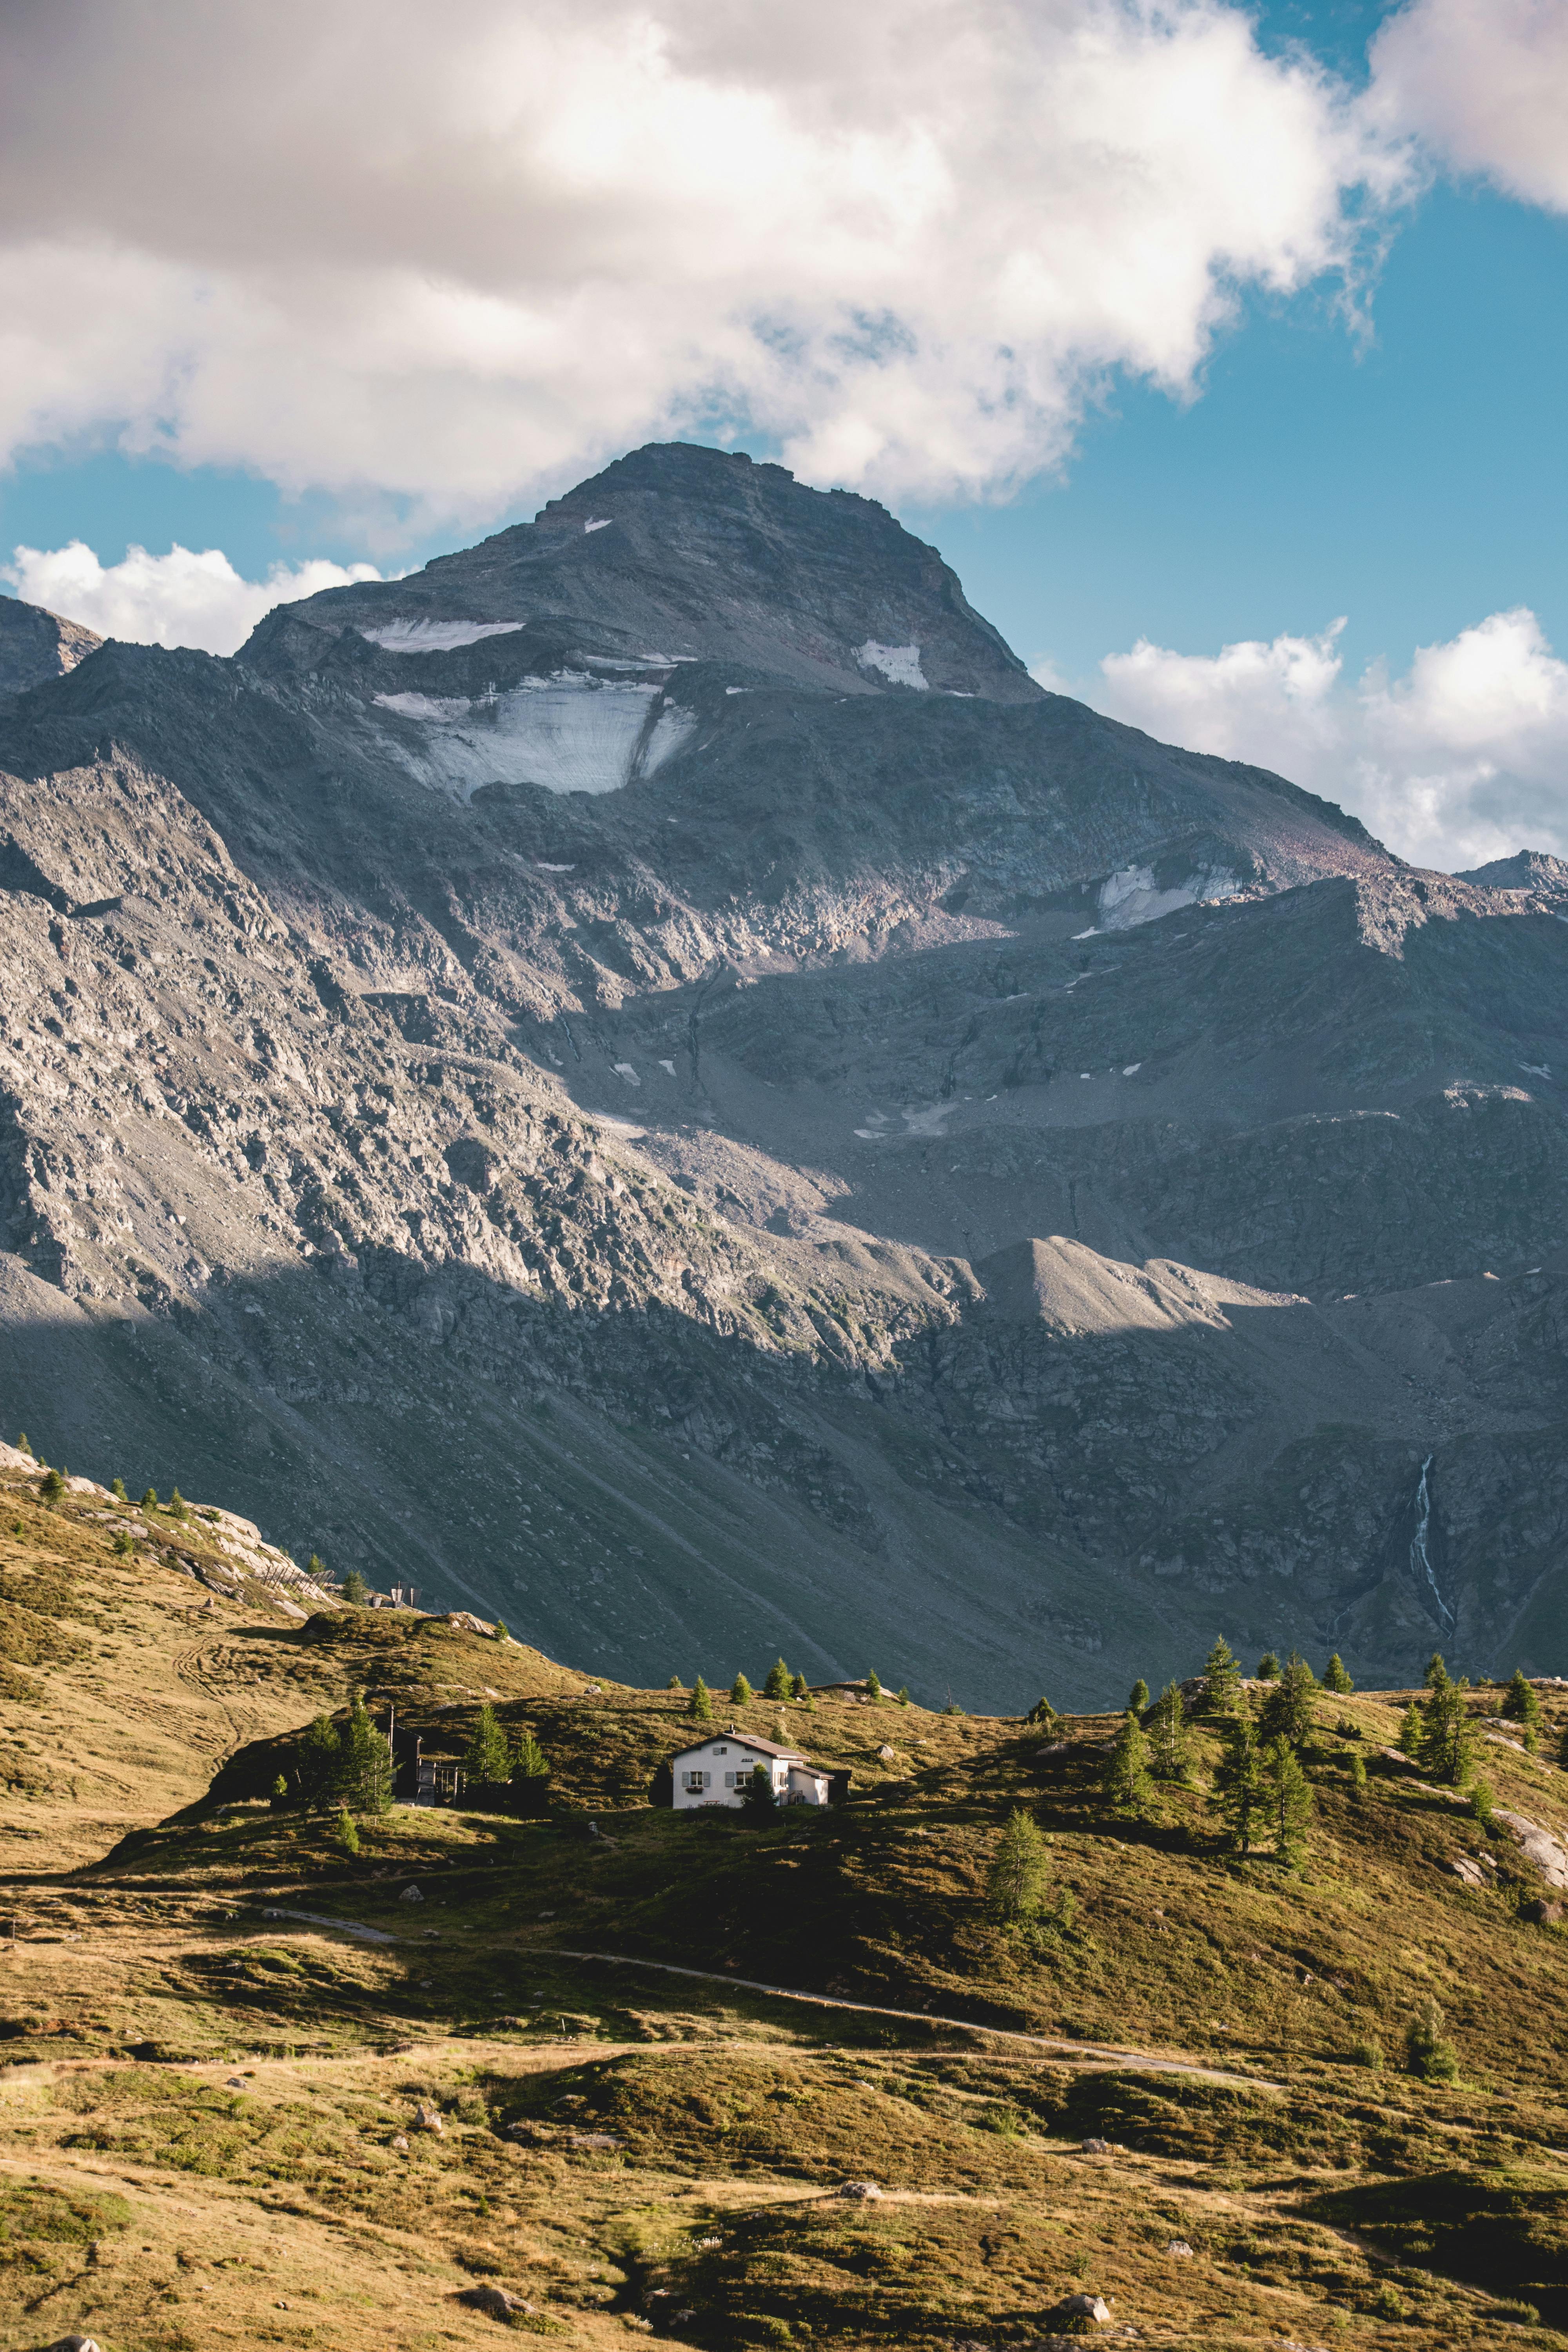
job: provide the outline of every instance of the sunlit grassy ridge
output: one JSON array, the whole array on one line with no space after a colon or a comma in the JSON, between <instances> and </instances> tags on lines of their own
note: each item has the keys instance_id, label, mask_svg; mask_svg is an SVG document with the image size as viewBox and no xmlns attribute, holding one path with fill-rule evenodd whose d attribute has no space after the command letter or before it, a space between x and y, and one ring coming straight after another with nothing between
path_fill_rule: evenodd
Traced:
<instances>
[{"instance_id":1,"label":"sunlit grassy ridge","mask_svg":"<svg viewBox=\"0 0 1568 2352\"><path fill-rule=\"evenodd\" d=\"M826 1814L678 1816L647 1801L659 1769L693 1733L688 1693L621 1688L443 1621L350 1610L290 1622L255 1589L229 1603L167 1561L193 1538L149 1518L128 1557L86 1498L45 1505L19 1475L0 1494L0 1622L13 1950L0 1938L0 2271L3 2352L87 2326L110 2352L218 2344L428 2345L488 2340L500 2322L456 2298L488 2279L517 2298L513 2325L590 2346L651 2330L695 2347L1030 2344L1062 2295L1091 2289L1147 2343L1413 2345L1568 2342L1564 1929L1531 1915L1552 1893L1516 1842L1393 1757L1405 1694L1315 1695L1300 1752L1314 1801L1301 1866L1231 1852L1211 1798L1223 1727L1194 1721L1191 1782L1158 1786L1142 1813L1118 1814L1100 1784L1116 1718L973 1718L823 1695L814 1702L715 1699L716 1713L853 1773L849 1803ZM360 1694L455 1759L489 1703L512 1742L529 1731L551 1759L548 1810L533 1819L478 1808L362 1816L352 1856L332 1814L268 1801L308 1721ZM1554 1768L1564 1700L1548 1692L1538 1755L1523 1753L1493 1691L1468 1698L1497 1805L1562 1834L1568 1785ZM985 1901L1003 1823L1018 1808L1044 1832L1050 1884L1037 1916L1008 1929ZM1409 2071L1406 2037L1435 2000L1458 2079ZM745 1990L745 1979L823 1997L816 2007ZM888 2192L868 2205L836 2194L858 2179Z\"/></svg>"}]
</instances>

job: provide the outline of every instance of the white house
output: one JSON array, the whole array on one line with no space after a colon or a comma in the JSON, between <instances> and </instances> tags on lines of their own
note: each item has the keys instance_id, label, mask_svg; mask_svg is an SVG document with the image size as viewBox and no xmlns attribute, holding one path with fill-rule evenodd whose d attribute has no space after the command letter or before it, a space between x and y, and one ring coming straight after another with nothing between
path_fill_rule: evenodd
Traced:
<instances>
[{"instance_id":1,"label":"white house","mask_svg":"<svg viewBox=\"0 0 1568 2352\"><path fill-rule=\"evenodd\" d=\"M825 1806L829 1802L829 1774L808 1762L804 1755L760 1738L731 1729L678 1752L671 1760L676 1810L710 1805L740 1806L752 1775L759 1767L767 1772L777 1802Z\"/></svg>"}]
</instances>

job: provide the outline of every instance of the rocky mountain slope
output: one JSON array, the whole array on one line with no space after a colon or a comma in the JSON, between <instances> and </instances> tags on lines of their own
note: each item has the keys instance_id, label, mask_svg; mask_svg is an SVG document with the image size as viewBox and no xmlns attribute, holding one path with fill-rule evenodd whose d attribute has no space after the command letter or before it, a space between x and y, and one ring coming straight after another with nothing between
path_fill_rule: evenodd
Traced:
<instances>
[{"instance_id":1,"label":"rocky mountain slope","mask_svg":"<svg viewBox=\"0 0 1568 2352\"><path fill-rule=\"evenodd\" d=\"M337 590L270 615L235 661L114 644L0 706L0 1408L82 1469L224 1488L294 1550L500 1614L546 1649L656 1680L784 1645L818 1676L878 1668L927 1695L1108 1698L1224 1628L1239 1647L1331 1640L1361 1672L1407 1675L1437 1640L1469 1667L1563 1664L1564 1060L1568 893L1547 860L1462 879L1407 870L1339 811L1271 775L1164 747L1035 686L939 560L870 504L710 450L641 450L521 527L405 581Z\"/></svg>"}]
</instances>

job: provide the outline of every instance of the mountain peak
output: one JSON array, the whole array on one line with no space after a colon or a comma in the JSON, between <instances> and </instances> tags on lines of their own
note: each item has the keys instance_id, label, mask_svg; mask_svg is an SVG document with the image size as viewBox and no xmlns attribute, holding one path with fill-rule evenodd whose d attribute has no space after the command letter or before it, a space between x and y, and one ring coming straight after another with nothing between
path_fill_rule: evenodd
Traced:
<instances>
[{"instance_id":1,"label":"mountain peak","mask_svg":"<svg viewBox=\"0 0 1568 2352\"><path fill-rule=\"evenodd\" d=\"M15 597L0 594L0 693L18 693L67 673L103 642L99 635L79 624Z\"/></svg>"},{"instance_id":2,"label":"mountain peak","mask_svg":"<svg viewBox=\"0 0 1568 2352\"><path fill-rule=\"evenodd\" d=\"M532 523L514 525L472 548L437 559L410 578L331 590L269 615L240 656L256 667L309 667L346 628L410 654L528 632L514 652L547 664L575 659L729 663L740 686L761 680L837 694L911 693L1014 703L1039 701L1043 693L995 629L970 607L955 572L876 502L847 491L810 489L781 466L690 444L668 442L637 449L542 509Z\"/></svg>"}]
</instances>

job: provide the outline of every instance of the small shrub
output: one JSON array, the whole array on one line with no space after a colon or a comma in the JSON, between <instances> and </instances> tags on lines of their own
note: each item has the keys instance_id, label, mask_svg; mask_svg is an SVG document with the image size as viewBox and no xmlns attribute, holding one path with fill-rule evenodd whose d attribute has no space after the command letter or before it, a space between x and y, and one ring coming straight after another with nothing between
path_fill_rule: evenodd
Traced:
<instances>
[{"instance_id":1,"label":"small shrub","mask_svg":"<svg viewBox=\"0 0 1568 2352\"><path fill-rule=\"evenodd\" d=\"M135 1550L134 1542L128 1531L122 1529L116 1534L111 1548L114 1557L124 1558L132 1556Z\"/></svg>"},{"instance_id":2,"label":"small shrub","mask_svg":"<svg viewBox=\"0 0 1568 2352\"><path fill-rule=\"evenodd\" d=\"M1407 2302L1389 2282L1384 2282L1370 2299L1370 2309L1376 2316L1392 2319L1401 2319L1408 2316L1410 2307Z\"/></svg>"},{"instance_id":3,"label":"small shrub","mask_svg":"<svg viewBox=\"0 0 1568 2352\"><path fill-rule=\"evenodd\" d=\"M352 1856L357 1856L361 1851L361 1843L356 1826L351 1815L344 1810L340 1814L337 1829L338 1843L345 1853Z\"/></svg>"},{"instance_id":4,"label":"small shrub","mask_svg":"<svg viewBox=\"0 0 1568 2352\"><path fill-rule=\"evenodd\" d=\"M1406 2070L1424 2081L1453 2084L1458 2077L1458 2053L1454 2044L1442 2036L1443 2013L1436 2000L1428 1995L1405 2031Z\"/></svg>"},{"instance_id":5,"label":"small shrub","mask_svg":"<svg viewBox=\"0 0 1568 2352\"><path fill-rule=\"evenodd\" d=\"M50 1467L46 1472L40 1483L39 1491L40 1499L47 1506L51 1507L58 1504L66 1492L65 1481L59 1470Z\"/></svg>"},{"instance_id":6,"label":"small shrub","mask_svg":"<svg viewBox=\"0 0 1568 2352\"><path fill-rule=\"evenodd\" d=\"M150 1485L141 1498L141 1507L145 1510L157 1509L159 1501L157 1489Z\"/></svg>"},{"instance_id":7,"label":"small shrub","mask_svg":"<svg viewBox=\"0 0 1568 2352\"><path fill-rule=\"evenodd\" d=\"M118 1501L128 1505L130 1499L123 1479L116 1475L111 1484L111 1493Z\"/></svg>"},{"instance_id":8,"label":"small shrub","mask_svg":"<svg viewBox=\"0 0 1568 2352\"><path fill-rule=\"evenodd\" d=\"M1367 1790L1368 1779L1365 1762L1362 1755L1356 1754L1351 1758L1351 1791L1352 1799L1358 1802L1364 1799Z\"/></svg>"},{"instance_id":9,"label":"small shrub","mask_svg":"<svg viewBox=\"0 0 1568 2352\"><path fill-rule=\"evenodd\" d=\"M1350 2053L1351 2063L1373 2073L1380 2073L1384 2065L1384 2052L1381 2041L1373 2034L1352 2044Z\"/></svg>"},{"instance_id":10,"label":"small shrub","mask_svg":"<svg viewBox=\"0 0 1568 2352\"><path fill-rule=\"evenodd\" d=\"M1485 1777L1478 1777L1472 1785L1469 1793L1469 1808L1473 1816L1481 1826L1489 1832L1494 1826L1495 1794Z\"/></svg>"}]
</instances>

